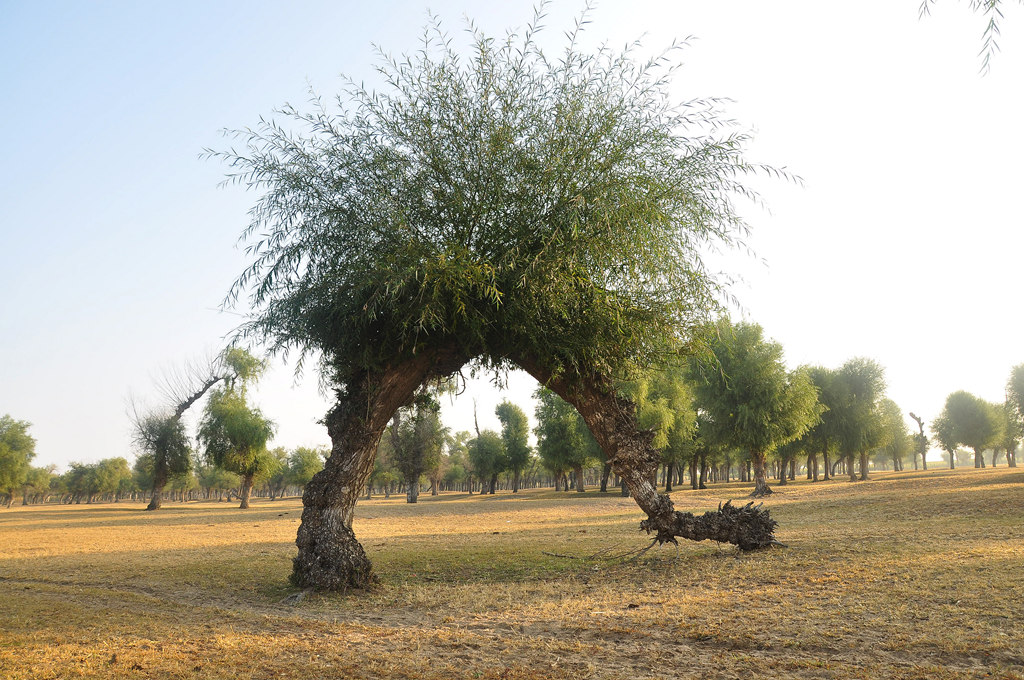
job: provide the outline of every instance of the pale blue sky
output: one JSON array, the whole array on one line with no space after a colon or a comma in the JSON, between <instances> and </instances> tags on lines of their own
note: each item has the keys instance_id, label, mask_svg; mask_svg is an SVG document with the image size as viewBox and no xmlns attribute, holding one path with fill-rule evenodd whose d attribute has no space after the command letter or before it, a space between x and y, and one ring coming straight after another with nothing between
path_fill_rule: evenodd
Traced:
<instances>
[{"instance_id":1,"label":"pale blue sky","mask_svg":"<svg viewBox=\"0 0 1024 680\"><path fill-rule=\"evenodd\" d=\"M126 397L151 398L154 375L219 345L238 319L216 309L246 259L234 245L254 196L217 186L224 168L197 157L205 146L223 147L220 128L249 126L284 102L302 103L308 83L326 95L338 91L340 72L374 83L372 41L396 53L414 49L426 17L426 2L173 3L0 2L0 276L0 411L32 422L40 465L130 454ZM749 316L786 347L790 363L839 364L853 355L873 356L887 367L892 398L931 420L950 391L964 389L998 400L1011 365L1024 362L1024 326L1020 314L1024 132L1024 13L1010 5L999 54L988 77L978 76L981 21L959 3L942 0L930 19L917 20L917 0L873 0L857 3L649 0L626 3L605 2L593 13L586 40L622 44L643 34L651 51L692 33L699 39L684 52L678 95L733 97L730 113L757 135L751 156L801 174L806 186L761 182L771 213L750 211L754 247L768 265L735 253L715 263L747 281L734 290ZM281 365L256 394L261 407L281 425L276 445L326 444L326 434L315 422L326 408L312 374L295 386L290 371ZM467 13L493 34L527 22L532 2L478 3L450 0L429 5L458 39ZM480 387L445 412L455 429L468 429L473 393L488 417L497 397ZM551 9L545 41L555 47L582 3L561 2ZM514 398L525 405L528 381L515 381Z\"/></svg>"}]
</instances>

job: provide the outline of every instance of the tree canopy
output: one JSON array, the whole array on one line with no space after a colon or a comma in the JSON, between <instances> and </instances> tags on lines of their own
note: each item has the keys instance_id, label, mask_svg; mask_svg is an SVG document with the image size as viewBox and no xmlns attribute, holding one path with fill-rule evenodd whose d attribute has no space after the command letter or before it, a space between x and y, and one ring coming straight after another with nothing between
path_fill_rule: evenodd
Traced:
<instances>
[{"instance_id":1,"label":"tree canopy","mask_svg":"<svg viewBox=\"0 0 1024 680\"><path fill-rule=\"evenodd\" d=\"M0 419L0 494L5 495L8 506L12 501L15 493L25 480L30 471L30 464L35 455L35 439L27 432L31 426L30 422L17 420L5 413Z\"/></svg>"},{"instance_id":2,"label":"tree canopy","mask_svg":"<svg viewBox=\"0 0 1024 680\"><path fill-rule=\"evenodd\" d=\"M706 367L695 361L697 408L704 413L706 422L701 423L701 436L750 452L755 472L755 496L771 493L765 479L765 456L781 446L799 437L818 422L822 408L817 399L817 391L806 369L788 372L783 361L783 351L780 344L765 339L760 325L747 323L732 324L728 319L721 319L717 325L715 338L710 345L715 361Z\"/></svg>"},{"instance_id":3,"label":"tree canopy","mask_svg":"<svg viewBox=\"0 0 1024 680\"><path fill-rule=\"evenodd\" d=\"M557 370L567 366L613 372L675 350L715 304L719 286L703 267L699 253L706 244L733 244L745 229L732 204L737 193L748 193L738 179L751 168L742 154L746 136L729 133L714 100L674 101L668 90L673 70L666 57L638 63L630 54L605 49L586 55L571 41L559 59L546 57L534 41L534 28L500 42L473 30L470 57L464 58L437 26L417 53L382 63L387 89L375 93L350 82L332 108L318 97L307 112L288 106L279 113L288 123L265 121L254 129L237 132L242 149L211 153L232 165L231 178L261 193L246 235L254 260L232 288L231 300L248 293L255 315L242 331L276 347L320 351L331 377L343 386L362 372L431 346L456 345L464 358L498 366L510 355L527 354Z\"/></svg>"}]
</instances>

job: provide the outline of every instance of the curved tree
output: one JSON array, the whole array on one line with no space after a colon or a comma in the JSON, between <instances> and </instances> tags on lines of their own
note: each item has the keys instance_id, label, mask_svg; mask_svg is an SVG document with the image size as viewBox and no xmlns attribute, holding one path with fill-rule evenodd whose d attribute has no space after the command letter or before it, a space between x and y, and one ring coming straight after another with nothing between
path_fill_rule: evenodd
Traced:
<instances>
[{"instance_id":1,"label":"curved tree","mask_svg":"<svg viewBox=\"0 0 1024 680\"><path fill-rule=\"evenodd\" d=\"M739 512L713 528L675 510L649 481L660 457L636 423L633 405L615 393L614 380L681 350L716 306L720 287L700 261L703 247L735 244L745 229L733 205L744 174L754 169L742 158L746 137L731 133L713 101L676 102L670 95L671 59L637 62L629 52L582 53L573 38L558 59L542 53L533 39L540 16L524 34L497 41L474 31L469 55L461 55L439 27L413 56L383 60L384 92L370 92L351 82L332 108L317 101L309 112L285 107L286 123L271 120L237 134L238 151L211 152L231 165L231 178L261 193L243 238L251 242L252 263L235 283L228 301L248 294L253 317L240 331L277 349L315 352L339 399L324 419L334 448L325 468L306 487L292 580L325 590L361 586L372 580L371 563L351 530L355 502L373 468L374 452L389 419L428 380L453 374L469 362L487 370L519 366L576 407L648 518L641 525L662 541L723 536L745 548L770 544L771 522L766 516ZM735 530L736 517L751 530Z\"/></svg>"}]
</instances>

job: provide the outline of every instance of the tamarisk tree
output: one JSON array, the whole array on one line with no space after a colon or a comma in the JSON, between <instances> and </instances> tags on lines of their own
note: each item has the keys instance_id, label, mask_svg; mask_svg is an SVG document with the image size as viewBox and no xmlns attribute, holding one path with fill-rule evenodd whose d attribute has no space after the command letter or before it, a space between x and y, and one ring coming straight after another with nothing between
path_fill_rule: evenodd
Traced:
<instances>
[{"instance_id":1,"label":"tamarisk tree","mask_svg":"<svg viewBox=\"0 0 1024 680\"><path fill-rule=\"evenodd\" d=\"M744 159L745 135L733 133L714 100L677 101L671 94L673 51L649 61L608 49L583 52L570 30L565 50L556 57L542 52L535 40L543 9L523 32L495 40L473 28L464 54L437 23L426 31L421 50L399 58L382 57L383 91L370 91L351 81L331 105L316 98L306 111L287 106L274 118L233 134L239 149L208 152L230 165L229 178L260 194L244 236L252 261L231 289L227 303L246 297L253 314L239 332L279 351L310 352L321 360L324 380L333 386L338 401L324 419L333 447L325 467L305 488L292 581L307 588L338 589L363 586L373 580L372 564L351 529L355 503L373 469L375 449L395 409L407 405L425 382L453 374L466 365L499 371L518 366L575 407L647 518L640 524L658 540L720 538L750 549L771 544L773 522L765 512L730 512L709 525L680 512L650 482L660 456L637 424L634 405L615 391L615 380L686 349L717 308L722 290L700 260L704 248L736 246L747 231L734 206L738 197L751 196L742 179L757 168Z\"/></svg>"},{"instance_id":2,"label":"tamarisk tree","mask_svg":"<svg viewBox=\"0 0 1024 680\"><path fill-rule=\"evenodd\" d=\"M726 318L718 322L714 339L710 346L715 360L707 367L695 363L697 407L707 416L702 428L713 439L750 452L756 486L751 495L759 498L773 492L767 484L766 456L780 447L800 437L818 422L823 407L818 402L817 391L807 370L787 371L783 361L782 346L764 338L762 328L755 324L745 323L733 324Z\"/></svg>"}]
</instances>

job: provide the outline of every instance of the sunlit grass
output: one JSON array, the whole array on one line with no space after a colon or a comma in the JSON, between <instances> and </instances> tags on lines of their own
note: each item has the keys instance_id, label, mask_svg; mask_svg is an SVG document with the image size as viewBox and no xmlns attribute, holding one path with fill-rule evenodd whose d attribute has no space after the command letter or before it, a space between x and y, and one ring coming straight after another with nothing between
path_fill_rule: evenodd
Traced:
<instances>
[{"instance_id":1,"label":"sunlit grass","mask_svg":"<svg viewBox=\"0 0 1024 680\"><path fill-rule=\"evenodd\" d=\"M401 498L360 501L355 528L382 577L380 586L368 593L309 597L297 606L283 605L301 504L297 499L258 503L248 512L224 503L172 504L159 513L143 513L141 504L16 507L0 514L0 678L286 678L323 677L488 678L819 677L1024 678L1024 472L999 468L875 475L871 482L789 483L765 502L780 523L778 538L790 547L749 554L707 543L656 548L637 561L588 559L603 549L623 552L647 545L636 504L615 494L537 491L489 496L445 495L408 506ZM748 491L747 484L673 493L677 508L701 512Z\"/></svg>"}]
</instances>

